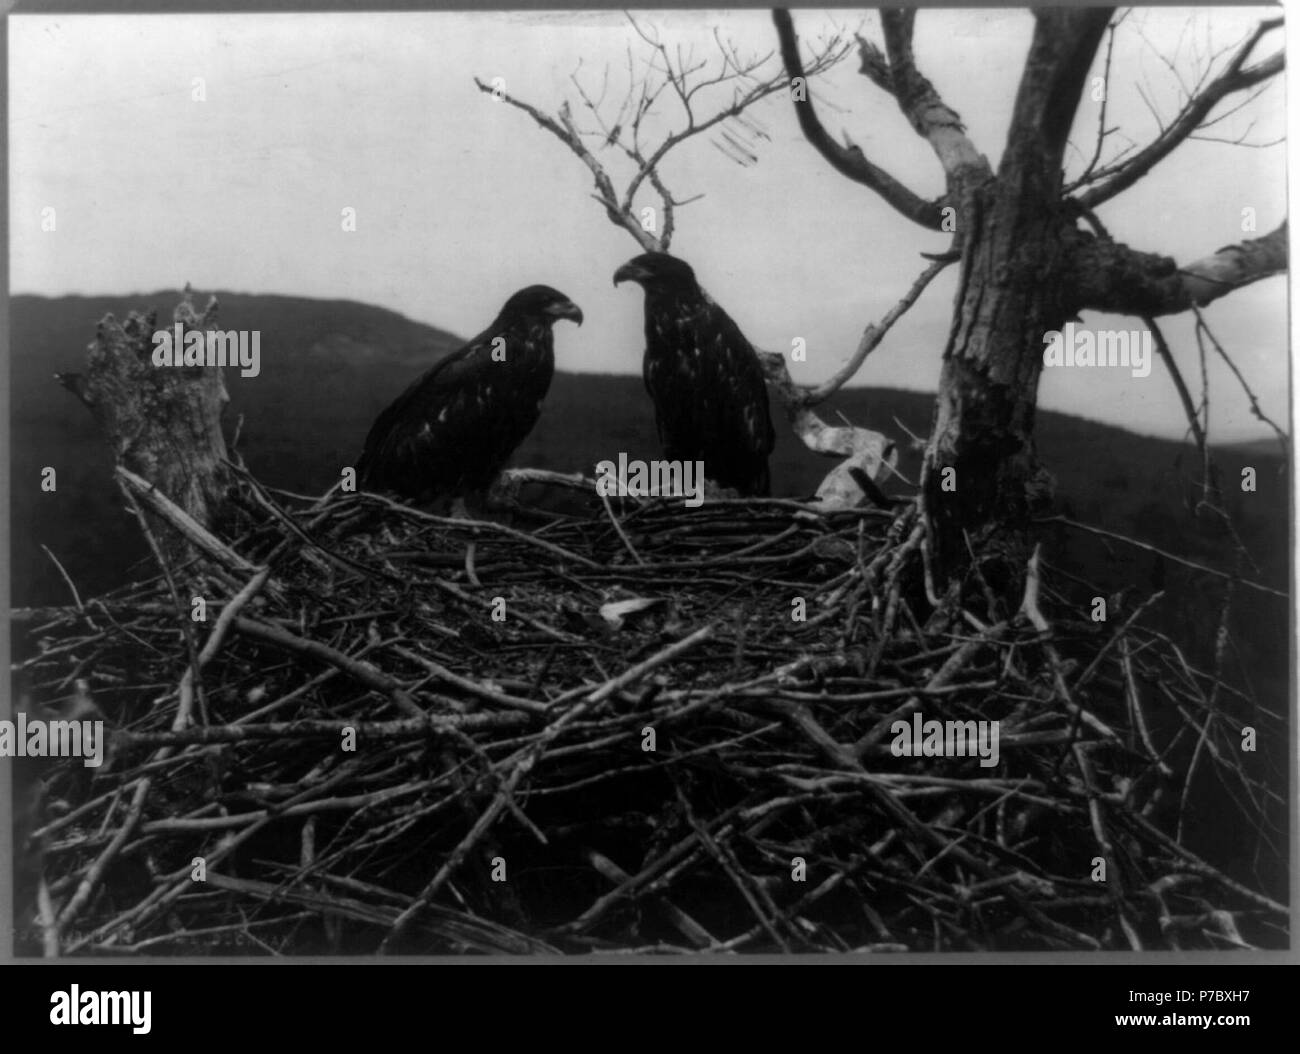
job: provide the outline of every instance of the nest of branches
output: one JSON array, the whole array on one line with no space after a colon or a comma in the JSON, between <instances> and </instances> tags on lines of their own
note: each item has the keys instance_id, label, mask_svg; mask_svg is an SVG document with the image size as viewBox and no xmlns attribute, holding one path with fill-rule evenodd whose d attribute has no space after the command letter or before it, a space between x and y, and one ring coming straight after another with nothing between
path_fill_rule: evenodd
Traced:
<instances>
[{"instance_id":1,"label":"nest of branches","mask_svg":"<svg viewBox=\"0 0 1300 1054\"><path fill-rule=\"evenodd\" d=\"M56 953L462 953L1224 948L1285 943L1286 907L1184 843L1180 809L1190 766L1212 766L1251 813L1270 792L1236 760L1240 725L1273 720L1234 689L1192 668L1172 643L1144 627L1142 607L1100 626L1054 614L1077 609L1049 588L1033 559L1020 609L1010 610L981 585L978 557L966 582L935 596L922 517L913 505L821 514L788 500L615 501L588 517L548 516L540 527L439 517L368 494L304 500L246 483L257 522L227 544L120 469L152 532L181 531L192 560L91 602L24 612L33 695L56 699L83 681L111 726L109 761L96 771L65 761L45 777L45 805L28 844L40 863L39 919L26 949ZM897 729L919 720L997 722L998 757L899 755Z\"/></svg>"}]
</instances>

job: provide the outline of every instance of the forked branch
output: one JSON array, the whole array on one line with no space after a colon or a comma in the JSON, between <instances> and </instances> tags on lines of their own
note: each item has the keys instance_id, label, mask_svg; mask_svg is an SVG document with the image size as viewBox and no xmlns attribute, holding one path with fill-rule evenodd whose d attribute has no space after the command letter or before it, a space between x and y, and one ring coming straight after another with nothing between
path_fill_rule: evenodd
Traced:
<instances>
[{"instance_id":1,"label":"forked branch","mask_svg":"<svg viewBox=\"0 0 1300 1054\"><path fill-rule=\"evenodd\" d=\"M1221 72L1189 97L1173 120L1163 125L1155 139L1127 160L1091 172L1086 179L1092 185L1075 196L1082 207L1091 208L1114 197L1140 180L1184 141L1205 125L1210 114L1218 104L1231 95L1256 88L1280 74L1285 66L1284 53L1280 51L1251 66L1246 65L1259 42L1268 32L1281 26L1282 18L1263 20L1235 52Z\"/></svg>"},{"instance_id":2,"label":"forked branch","mask_svg":"<svg viewBox=\"0 0 1300 1054\"><path fill-rule=\"evenodd\" d=\"M732 159L746 165L754 162L753 141L770 138L759 123L747 113L756 103L789 87L789 78L769 54L746 58L714 31L717 59L712 63L668 46L661 38L629 15L630 27L649 53L639 70L629 48L626 88L617 108L607 104L610 70L605 71L599 95L590 92L576 73L570 78L591 128L580 128L567 99L554 117L506 92L500 85L474 78L479 90L528 114L538 126L557 138L590 169L595 183L595 199L604 207L611 222L629 232L646 251L668 251L675 228L675 210L701 197L676 198L667 185L661 169L669 154L693 138L714 133L713 144ZM834 36L817 51L809 69L814 75L830 68L847 55L850 45ZM659 199L661 224L639 214L636 198L648 183ZM610 165L596 155L611 149L631 164L621 192L616 189ZM675 125L656 140L648 139L651 123L669 121L664 100L675 102Z\"/></svg>"},{"instance_id":3,"label":"forked branch","mask_svg":"<svg viewBox=\"0 0 1300 1054\"><path fill-rule=\"evenodd\" d=\"M791 93L796 116L805 137L835 170L848 178L873 190L897 211L920 225L933 230L942 229L942 202L926 201L888 173L868 160L861 148L847 139L845 145L840 145L825 128L817 114L807 82L811 71L804 66L790 13L783 9L775 9L773 18L779 38L783 63L790 82L803 89Z\"/></svg>"}]
</instances>

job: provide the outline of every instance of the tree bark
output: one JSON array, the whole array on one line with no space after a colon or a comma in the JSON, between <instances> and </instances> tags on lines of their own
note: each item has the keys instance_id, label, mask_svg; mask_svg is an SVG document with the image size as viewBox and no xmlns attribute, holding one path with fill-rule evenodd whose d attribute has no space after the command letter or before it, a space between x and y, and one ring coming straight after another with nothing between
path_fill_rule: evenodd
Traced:
<instances>
[{"instance_id":1,"label":"tree bark","mask_svg":"<svg viewBox=\"0 0 1300 1054\"><path fill-rule=\"evenodd\" d=\"M968 532L1024 527L1048 489L1035 457L1034 419L1045 331L1062 328L1069 314L1067 236L1075 228L1075 216L1062 200L1062 160L1067 137L1087 72L1110 16L1109 9L1041 10L1014 108L1006 149L995 178L982 184L965 186L956 215L963 264L951 329L944 352L934 425L926 454L923 489L936 540L936 554L942 573L965 564Z\"/></svg>"},{"instance_id":2,"label":"tree bark","mask_svg":"<svg viewBox=\"0 0 1300 1054\"><path fill-rule=\"evenodd\" d=\"M150 483L202 526L213 529L226 507L231 483L221 419L228 397L220 366L154 366L153 359L156 314L133 312L121 323L110 313L99 324L95 341L89 345L86 372L55 376L88 407L103 433L118 463ZM217 303L213 297L201 315L194 308L188 285L184 298L174 310L174 320L186 332L215 330ZM150 516L150 528L171 557L185 557L189 550L169 526Z\"/></svg>"},{"instance_id":3,"label":"tree bark","mask_svg":"<svg viewBox=\"0 0 1300 1054\"><path fill-rule=\"evenodd\" d=\"M1082 230L1071 230L1071 272L1070 277L1074 310L1089 309L1148 317L1157 317L1201 307L1248 284L1286 271L1288 264L1287 224L1284 220L1275 230L1260 238L1243 240L1180 266L1173 259L1157 254L1139 251L1107 238L1094 236Z\"/></svg>"}]
</instances>

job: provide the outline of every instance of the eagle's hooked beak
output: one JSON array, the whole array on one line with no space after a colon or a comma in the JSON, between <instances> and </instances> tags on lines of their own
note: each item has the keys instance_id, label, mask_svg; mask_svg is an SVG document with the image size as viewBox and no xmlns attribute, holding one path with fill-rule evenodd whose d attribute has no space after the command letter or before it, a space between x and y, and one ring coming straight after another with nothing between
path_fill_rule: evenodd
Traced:
<instances>
[{"instance_id":1,"label":"eagle's hooked beak","mask_svg":"<svg viewBox=\"0 0 1300 1054\"><path fill-rule=\"evenodd\" d=\"M547 313L557 319L568 319L581 326L584 320L583 311L574 303L568 299L554 303L547 309Z\"/></svg>"},{"instance_id":2,"label":"eagle's hooked beak","mask_svg":"<svg viewBox=\"0 0 1300 1054\"><path fill-rule=\"evenodd\" d=\"M628 262L618 268L613 274L613 283L616 288L621 282L630 280L639 282L651 277L650 273L633 262Z\"/></svg>"}]
</instances>

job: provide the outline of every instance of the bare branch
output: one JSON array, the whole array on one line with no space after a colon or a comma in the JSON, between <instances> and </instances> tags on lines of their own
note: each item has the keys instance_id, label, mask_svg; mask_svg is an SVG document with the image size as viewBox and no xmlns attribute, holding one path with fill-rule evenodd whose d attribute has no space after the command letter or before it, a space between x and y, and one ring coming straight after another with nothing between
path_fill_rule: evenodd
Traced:
<instances>
[{"instance_id":1,"label":"bare branch","mask_svg":"<svg viewBox=\"0 0 1300 1054\"><path fill-rule=\"evenodd\" d=\"M648 36L629 16L640 35L657 50L665 65L663 73L678 96L686 118L686 126L679 131L669 134L658 147L648 153L640 170L629 185L625 200L629 200L668 153L687 139L705 132L740 114L755 103L786 88L789 80L788 72L758 80L753 74L766 64L769 56L739 64L733 54L723 49L724 69L717 77L693 86L688 86L689 75L702 66L684 70L680 65L674 67L663 44ZM753 81L750 87L734 92L731 104L702 119L693 108L694 95L702 88L736 81ZM847 50L833 42L815 59L814 72L820 72L841 59Z\"/></svg>"},{"instance_id":2,"label":"bare branch","mask_svg":"<svg viewBox=\"0 0 1300 1054\"><path fill-rule=\"evenodd\" d=\"M1267 236L1224 247L1180 268L1170 258L1135 250L1118 242L1094 238L1081 231L1075 233L1077 240L1072 249L1073 303L1076 309L1092 309L1124 314L1161 316L1203 306L1241 287L1285 271L1288 265L1287 225L1285 221Z\"/></svg>"},{"instance_id":3,"label":"bare branch","mask_svg":"<svg viewBox=\"0 0 1300 1054\"><path fill-rule=\"evenodd\" d=\"M629 210L621 208L610 177L602 165L586 147L572 122L567 103L561 108L559 121L543 113L538 109L474 77L474 81L479 90L528 114L538 125L561 141L591 170L597 190L595 199L603 205L611 222L625 229L648 251L660 249L660 242L638 224Z\"/></svg>"},{"instance_id":4,"label":"bare branch","mask_svg":"<svg viewBox=\"0 0 1300 1054\"><path fill-rule=\"evenodd\" d=\"M1259 85L1277 76L1284 68L1284 54L1279 52L1252 66L1244 66L1263 35L1282 24L1281 19L1270 19L1260 23L1236 52L1220 74L1190 97L1173 121L1160 127L1160 132L1154 140L1123 164L1112 166L1104 174L1108 177L1077 196L1079 202L1090 209L1131 187L1203 125L1212 110L1227 96Z\"/></svg>"},{"instance_id":5,"label":"bare branch","mask_svg":"<svg viewBox=\"0 0 1300 1054\"><path fill-rule=\"evenodd\" d=\"M1110 79L1115 36L1119 25L1125 20L1130 11L1124 11L1108 25L1107 46L1103 69L1103 91L1098 120L1098 130L1093 155L1077 183L1081 184L1086 183L1098 165L1106 138L1117 129L1106 129L1107 107L1109 100Z\"/></svg>"},{"instance_id":6,"label":"bare branch","mask_svg":"<svg viewBox=\"0 0 1300 1054\"><path fill-rule=\"evenodd\" d=\"M855 352L839 371L825 382L810 390L803 396L804 405L811 406L823 401L835 392L854 376L872 350L877 347L894 324L911 307L933 278L953 261L952 256L944 256L933 261L913 283L907 292L884 317L880 323L868 324Z\"/></svg>"},{"instance_id":7,"label":"bare branch","mask_svg":"<svg viewBox=\"0 0 1300 1054\"><path fill-rule=\"evenodd\" d=\"M841 146L826 130L817 115L809 91L791 94L796 115L805 137L836 171L876 192L898 212L922 226L935 230L941 229L942 217L941 203L926 201L883 170L871 163L858 146ZM798 42L789 12L783 9L775 9L773 15L781 47L781 54L789 82L801 82L806 89L808 76L799 53Z\"/></svg>"},{"instance_id":8,"label":"bare branch","mask_svg":"<svg viewBox=\"0 0 1300 1054\"><path fill-rule=\"evenodd\" d=\"M1206 433L1199 419L1198 412L1186 383L1164 336L1155 319L1150 316L1144 316L1143 321L1151 332L1159 355L1169 372L1179 396L1199 453L1204 457L1207 456Z\"/></svg>"},{"instance_id":9,"label":"bare branch","mask_svg":"<svg viewBox=\"0 0 1300 1054\"><path fill-rule=\"evenodd\" d=\"M1210 329L1199 309L1193 308L1197 323L1197 331L1198 337L1202 334L1207 338L1235 376L1249 400L1252 413L1256 418L1271 428L1279 439L1284 460L1289 458L1288 434L1261 410L1257 397L1235 364Z\"/></svg>"},{"instance_id":10,"label":"bare branch","mask_svg":"<svg viewBox=\"0 0 1300 1054\"><path fill-rule=\"evenodd\" d=\"M603 71L599 93L589 92L580 80L581 62L570 77L581 103L594 122L594 130L579 130L566 101L554 117L475 78L479 90L528 114L542 128L564 143L592 172L598 200L612 223L630 233L644 250L667 252L676 226L675 209L698 199L701 195L679 199L669 190L660 168L668 153L695 136L716 131L715 146L743 165L753 164L758 158L749 141L771 139L762 126L743 117L748 107L786 87L787 79L783 69L768 70L772 53L746 60L715 31L714 40L721 63L715 72L707 73L708 60L695 58L694 48L668 47L651 28L629 14L628 21L635 35L648 47L650 55L638 64L630 47L626 51L628 87L611 118L601 110L609 94L609 67ZM685 123L655 143L645 142L646 123L662 98L675 99ZM636 210L636 197L647 183L660 198L662 223L658 232L644 229ZM620 197L609 171L596 155L603 148L615 148L632 163L632 171ZM817 51L811 71L820 73L845 57L849 47L837 37ZM711 89L731 88L729 101L705 112L701 104ZM600 138L601 143L590 149L583 138Z\"/></svg>"},{"instance_id":11,"label":"bare branch","mask_svg":"<svg viewBox=\"0 0 1300 1054\"><path fill-rule=\"evenodd\" d=\"M964 187L980 183L992 176L991 167L966 134L959 115L947 105L933 85L920 71L916 64L912 44L916 10L910 9L882 11L882 18L888 62L890 89L901 111L918 135L927 140L944 169L950 200L959 200ZM865 39L858 38L864 67L880 64L878 51ZM872 51L876 56L874 64L867 61Z\"/></svg>"}]
</instances>

